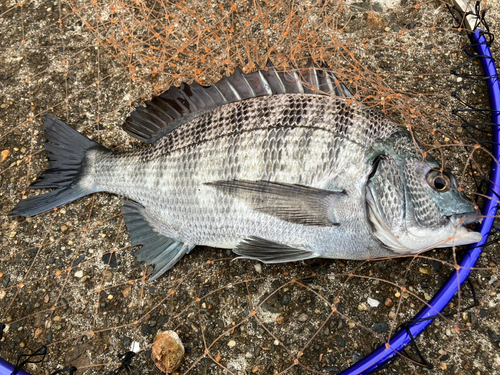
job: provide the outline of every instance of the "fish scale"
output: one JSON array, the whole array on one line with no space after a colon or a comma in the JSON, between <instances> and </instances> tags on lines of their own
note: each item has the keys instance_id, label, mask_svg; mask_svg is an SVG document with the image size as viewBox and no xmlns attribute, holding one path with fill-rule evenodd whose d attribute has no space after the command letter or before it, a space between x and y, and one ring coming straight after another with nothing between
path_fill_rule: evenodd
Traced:
<instances>
[{"instance_id":1,"label":"fish scale","mask_svg":"<svg viewBox=\"0 0 500 375\"><path fill-rule=\"evenodd\" d=\"M469 223L477 220L472 204L459 190L454 177L431 158L422 161L410 134L379 111L354 100L347 88L331 73L308 64L305 69L279 73L269 62L265 69L245 76L240 70L209 87L192 84L170 89L130 115L123 127L132 136L153 144L151 148L129 153L113 153L80 134L59 120L49 117L45 119L49 168L34 184L34 188L57 188L52 192L21 200L9 215L32 216L91 193L105 191L126 197L122 211L133 245L144 245L135 254L138 260L155 265L152 280L164 273L198 244L231 249L242 257L270 263L303 260L318 257L352 259L387 257L417 252L438 246L449 246L477 241L479 235L451 222ZM335 96L317 94L313 87L330 87Z\"/></svg>"}]
</instances>

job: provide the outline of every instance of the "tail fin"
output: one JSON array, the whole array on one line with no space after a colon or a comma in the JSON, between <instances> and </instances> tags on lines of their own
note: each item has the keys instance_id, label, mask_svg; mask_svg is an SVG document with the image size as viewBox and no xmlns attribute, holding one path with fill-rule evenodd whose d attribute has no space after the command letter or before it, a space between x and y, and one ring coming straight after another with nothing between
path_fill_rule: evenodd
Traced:
<instances>
[{"instance_id":1,"label":"tail fin","mask_svg":"<svg viewBox=\"0 0 500 375\"><path fill-rule=\"evenodd\" d=\"M34 216L94 192L79 186L79 181L83 173L85 157L88 151L92 149L109 150L86 137L63 122L50 116L45 116L44 125L46 141L45 148L48 152L49 168L29 188L33 189L56 188L57 190L26 199L20 201L9 214L9 216Z\"/></svg>"}]
</instances>

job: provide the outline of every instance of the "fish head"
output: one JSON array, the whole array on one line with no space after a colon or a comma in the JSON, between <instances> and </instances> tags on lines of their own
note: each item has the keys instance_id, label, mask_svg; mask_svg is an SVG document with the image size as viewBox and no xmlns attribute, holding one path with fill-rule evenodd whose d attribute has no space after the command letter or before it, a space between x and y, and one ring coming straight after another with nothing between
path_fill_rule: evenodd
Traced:
<instances>
[{"instance_id":1,"label":"fish head","mask_svg":"<svg viewBox=\"0 0 500 375\"><path fill-rule=\"evenodd\" d=\"M399 254L416 253L438 247L458 246L478 242L482 238L481 234L467 229L465 225L479 221L481 217L476 206L460 189L455 177L450 171L442 169L436 161L429 158L423 161L415 157L400 157L393 155L381 155L373 164L373 169L368 180L366 191L367 214L374 236L387 248Z\"/></svg>"}]
</instances>

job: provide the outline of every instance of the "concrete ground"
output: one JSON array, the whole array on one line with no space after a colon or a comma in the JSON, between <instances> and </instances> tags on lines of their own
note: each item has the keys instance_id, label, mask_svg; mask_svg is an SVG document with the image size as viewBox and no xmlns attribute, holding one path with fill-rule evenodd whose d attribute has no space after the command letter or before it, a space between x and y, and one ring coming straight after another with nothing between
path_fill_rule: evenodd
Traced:
<instances>
[{"instance_id":1,"label":"concrete ground","mask_svg":"<svg viewBox=\"0 0 500 375\"><path fill-rule=\"evenodd\" d=\"M51 212L27 219L6 217L18 200L38 193L25 189L46 167L42 115L51 113L84 134L118 153L147 146L130 138L119 126L133 109L172 84L199 78L206 84L238 65L251 70L250 62L265 63L267 52L281 68L289 56L302 66L309 54L328 63L347 86L403 123L415 123L414 133L427 149L433 147L469 190L474 190L472 177L488 170L488 152L476 152L471 171L467 162L472 150L456 144L487 140L489 135L467 130L449 113L459 105L449 94L470 79L451 75L448 71L468 59L459 47L468 41L457 33L443 1L420 3L413 0L328 2L321 1L229 2L188 1L180 2L144 2L31 1L21 2L6 0L0 4L0 264L0 321L7 325L0 343L0 356L12 362L46 344L48 352L43 362L24 366L31 374L48 374L74 364L80 374L108 373L120 367L120 356L137 343L141 350L132 361L131 374L159 374L150 358L152 342L157 331L176 330L187 351L178 373L195 374L336 374L386 341L399 325L412 318L446 279L464 250L436 249L419 257L376 261L315 260L270 266L247 260L236 260L230 251L199 247L182 259L168 274L153 282L146 281L151 270L135 260L120 210L122 197L101 193L79 199ZM446 312L451 313L438 320L416 341L421 352L435 368L427 371L415 364L419 357L409 350L410 359L400 358L380 373L413 374L500 374L500 316L498 286L499 247L496 242L486 248L470 279L480 306L465 311L473 302L471 288L465 286ZM468 87L461 95L475 105L484 105L486 91L480 84ZM500 35L500 10L498 2L486 2L491 31ZM498 57L498 42L491 47Z\"/></svg>"}]
</instances>

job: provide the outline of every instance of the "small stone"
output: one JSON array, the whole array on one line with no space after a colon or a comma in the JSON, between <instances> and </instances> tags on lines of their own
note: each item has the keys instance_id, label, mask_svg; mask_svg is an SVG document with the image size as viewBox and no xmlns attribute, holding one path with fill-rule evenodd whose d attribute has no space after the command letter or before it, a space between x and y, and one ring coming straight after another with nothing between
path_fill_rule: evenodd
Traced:
<instances>
[{"instance_id":1,"label":"small stone","mask_svg":"<svg viewBox=\"0 0 500 375\"><path fill-rule=\"evenodd\" d=\"M253 373L257 373L259 369L257 366L253 366L251 372Z\"/></svg>"},{"instance_id":2,"label":"small stone","mask_svg":"<svg viewBox=\"0 0 500 375\"><path fill-rule=\"evenodd\" d=\"M132 339L129 337L124 337L123 342L124 347L129 348L132 343Z\"/></svg>"},{"instance_id":3,"label":"small stone","mask_svg":"<svg viewBox=\"0 0 500 375\"><path fill-rule=\"evenodd\" d=\"M346 344L344 338L340 336L338 336L336 337L337 345L342 348L345 347Z\"/></svg>"},{"instance_id":4,"label":"small stone","mask_svg":"<svg viewBox=\"0 0 500 375\"><path fill-rule=\"evenodd\" d=\"M177 334L173 331L165 331L157 334L154 340L151 357L158 369L164 373L173 373L180 365L185 352L182 342Z\"/></svg>"},{"instance_id":5,"label":"small stone","mask_svg":"<svg viewBox=\"0 0 500 375\"><path fill-rule=\"evenodd\" d=\"M61 231L62 232L66 232L68 229L68 227L64 225L60 227Z\"/></svg>"},{"instance_id":6,"label":"small stone","mask_svg":"<svg viewBox=\"0 0 500 375\"><path fill-rule=\"evenodd\" d=\"M234 340L230 340L228 343L228 346L232 348L236 346L236 342Z\"/></svg>"},{"instance_id":7,"label":"small stone","mask_svg":"<svg viewBox=\"0 0 500 375\"><path fill-rule=\"evenodd\" d=\"M395 295L395 297L399 298L401 295L401 293L400 292L396 292Z\"/></svg>"},{"instance_id":8,"label":"small stone","mask_svg":"<svg viewBox=\"0 0 500 375\"><path fill-rule=\"evenodd\" d=\"M367 302L371 307L379 307L377 306L381 303L378 300L370 298L369 299L368 297Z\"/></svg>"},{"instance_id":9,"label":"small stone","mask_svg":"<svg viewBox=\"0 0 500 375\"><path fill-rule=\"evenodd\" d=\"M274 342L273 342L275 346L278 346L280 344L279 340L274 340Z\"/></svg>"},{"instance_id":10,"label":"small stone","mask_svg":"<svg viewBox=\"0 0 500 375\"><path fill-rule=\"evenodd\" d=\"M425 267L419 267L419 272L423 274L429 275L431 274L431 270L429 268Z\"/></svg>"},{"instance_id":11,"label":"small stone","mask_svg":"<svg viewBox=\"0 0 500 375\"><path fill-rule=\"evenodd\" d=\"M390 27L385 27L384 30L385 32L389 32L391 30Z\"/></svg>"},{"instance_id":12,"label":"small stone","mask_svg":"<svg viewBox=\"0 0 500 375\"><path fill-rule=\"evenodd\" d=\"M304 313L300 315L299 314L298 320L301 322L306 322L308 319L308 315Z\"/></svg>"},{"instance_id":13,"label":"small stone","mask_svg":"<svg viewBox=\"0 0 500 375\"><path fill-rule=\"evenodd\" d=\"M126 298L128 297L132 288L133 287L129 286L123 290L122 293L123 297Z\"/></svg>"},{"instance_id":14,"label":"small stone","mask_svg":"<svg viewBox=\"0 0 500 375\"><path fill-rule=\"evenodd\" d=\"M357 351L355 351L353 355L353 362L355 363L359 361L365 357L365 354L361 352Z\"/></svg>"},{"instance_id":15,"label":"small stone","mask_svg":"<svg viewBox=\"0 0 500 375\"><path fill-rule=\"evenodd\" d=\"M83 276L83 272L84 271L80 270L76 272L75 272L74 276L77 278L82 278Z\"/></svg>"},{"instance_id":16,"label":"small stone","mask_svg":"<svg viewBox=\"0 0 500 375\"><path fill-rule=\"evenodd\" d=\"M389 327L387 323L385 322L382 322L374 324L372 328L375 332L380 333L384 333L389 331Z\"/></svg>"},{"instance_id":17,"label":"small stone","mask_svg":"<svg viewBox=\"0 0 500 375\"><path fill-rule=\"evenodd\" d=\"M0 290L0 300L3 300L4 299L6 295L6 291L4 290Z\"/></svg>"},{"instance_id":18,"label":"small stone","mask_svg":"<svg viewBox=\"0 0 500 375\"><path fill-rule=\"evenodd\" d=\"M7 149L5 150L3 150L0 154L1 155L0 158L0 162L2 163L11 155L11 151Z\"/></svg>"},{"instance_id":19,"label":"small stone","mask_svg":"<svg viewBox=\"0 0 500 375\"><path fill-rule=\"evenodd\" d=\"M447 366L445 362L440 362L439 366L441 370L446 370L447 368Z\"/></svg>"},{"instance_id":20,"label":"small stone","mask_svg":"<svg viewBox=\"0 0 500 375\"><path fill-rule=\"evenodd\" d=\"M393 305L393 303L392 299L388 298L387 297L384 303L385 306L389 308Z\"/></svg>"},{"instance_id":21,"label":"small stone","mask_svg":"<svg viewBox=\"0 0 500 375\"><path fill-rule=\"evenodd\" d=\"M355 323L351 321L348 323L349 328L351 329L355 327Z\"/></svg>"},{"instance_id":22,"label":"small stone","mask_svg":"<svg viewBox=\"0 0 500 375\"><path fill-rule=\"evenodd\" d=\"M55 316L53 319L54 322L60 322L61 321L61 317L59 316Z\"/></svg>"},{"instance_id":23,"label":"small stone","mask_svg":"<svg viewBox=\"0 0 500 375\"><path fill-rule=\"evenodd\" d=\"M491 329L489 327L488 330L488 335L492 343L496 343L500 342L500 339L497 333Z\"/></svg>"},{"instance_id":24,"label":"small stone","mask_svg":"<svg viewBox=\"0 0 500 375\"><path fill-rule=\"evenodd\" d=\"M262 271L262 267L260 263L255 263L254 266L254 268L257 273L261 273Z\"/></svg>"},{"instance_id":25,"label":"small stone","mask_svg":"<svg viewBox=\"0 0 500 375\"><path fill-rule=\"evenodd\" d=\"M25 346L25 343L23 342L22 342L18 345L22 348L26 347Z\"/></svg>"},{"instance_id":26,"label":"small stone","mask_svg":"<svg viewBox=\"0 0 500 375\"><path fill-rule=\"evenodd\" d=\"M291 301L291 295L289 294L285 294L283 297L282 301L282 305L286 305L290 303Z\"/></svg>"},{"instance_id":27,"label":"small stone","mask_svg":"<svg viewBox=\"0 0 500 375\"><path fill-rule=\"evenodd\" d=\"M280 316L277 317L276 322L280 325L284 324L285 320L285 317L280 315Z\"/></svg>"},{"instance_id":28,"label":"small stone","mask_svg":"<svg viewBox=\"0 0 500 375\"><path fill-rule=\"evenodd\" d=\"M104 280L107 281L111 281L113 277L113 275L111 271L107 270L105 271L104 272Z\"/></svg>"},{"instance_id":29,"label":"small stone","mask_svg":"<svg viewBox=\"0 0 500 375\"><path fill-rule=\"evenodd\" d=\"M368 309L368 307L363 303L362 303L358 305L358 310L363 311L367 311Z\"/></svg>"},{"instance_id":30,"label":"small stone","mask_svg":"<svg viewBox=\"0 0 500 375\"><path fill-rule=\"evenodd\" d=\"M43 329L39 328L38 328L35 330L34 337L36 339L43 333Z\"/></svg>"},{"instance_id":31,"label":"small stone","mask_svg":"<svg viewBox=\"0 0 500 375\"><path fill-rule=\"evenodd\" d=\"M456 81L459 83L463 81L463 78L461 77L457 77Z\"/></svg>"},{"instance_id":32,"label":"small stone","mask_svg":"<svg viewBox=\"0 0 500 375\"><path fill-rule=\"evenodd\" d=\"M16 236L17 232L13 231L12 231L9 236L10 238L14 238Z\"/></svg>"}]
</instances>

